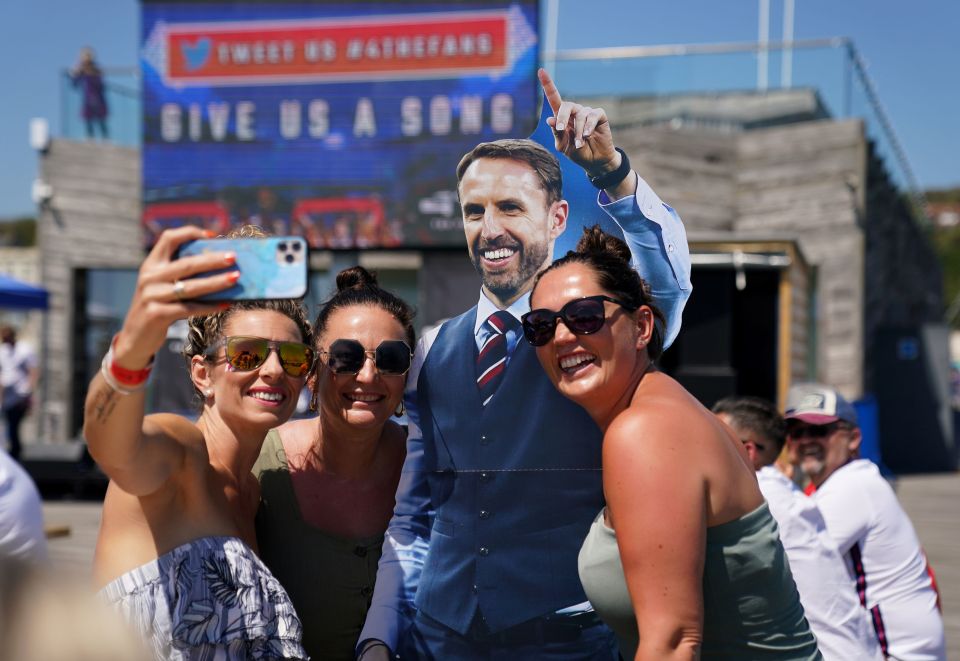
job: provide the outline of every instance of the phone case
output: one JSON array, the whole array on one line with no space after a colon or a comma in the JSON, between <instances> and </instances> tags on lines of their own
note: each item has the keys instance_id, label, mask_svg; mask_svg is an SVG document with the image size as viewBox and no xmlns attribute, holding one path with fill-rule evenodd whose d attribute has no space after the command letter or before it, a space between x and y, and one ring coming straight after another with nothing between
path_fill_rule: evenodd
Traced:
<instances>
[{"instance_id":1,"label":"phone case","mask_svg":"<svg viewBox=\"0 0 960 661\"><path fill-rule=\"evenodd\" d=\"M237 257L236 266L240 272L240 278L234 286L228 289L199 297L196 299L219 301L302 298L306 293L308 281L308 246L303 238L294 236L278 237L222 239L202 239L183 244L178 251L178 257L218 252L234 251ZM229 268L202 274L222 273L235 269Z\"/></svg>"}]
</instances>

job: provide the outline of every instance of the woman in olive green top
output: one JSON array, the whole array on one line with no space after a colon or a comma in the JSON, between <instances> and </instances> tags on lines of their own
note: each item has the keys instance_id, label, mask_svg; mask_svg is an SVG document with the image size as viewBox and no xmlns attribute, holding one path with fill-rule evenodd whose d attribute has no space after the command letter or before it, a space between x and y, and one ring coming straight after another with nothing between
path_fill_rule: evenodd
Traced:
<instances>
[{"instance_id":1,"label":"woman in olive green top","mask_svg":"<svg viewBox=\"0 0 960 661\"><path fill-rule=\"evenodd\" d=\"M320 660L352 660L372 596L383 537L393 509L394 497L405 453L405 430L389 418L398 412L414 345L413 314L407 303L377 286L375 277L359 266L341 272L337 278L338 290L324 306L315 323L316 348L319 358L317 368L309 383L313 394L311 408L319 411L319 418L292 421L269 433L254 469L261 485L261 501L256 520L257 537L262 559L287 590L303 624L303 645L312 658Z\"/></svg>"},{"instance_id":2,"label":"woman in olive green top","mask_svg":"<svg viewBox=\"0 0 960 661\"><path fill-rule=\"evenodd\" d=\"M560 392L583 406L603 431L603 480L607 509L599 515L580 553L581 581L596 611L618 633L625 659L821 659L815 639L808 627L777 531L743 447L731 432L674 380L657 370L653 363L662 349L662 315L654 308L644 283L629 265L630 255L625 243L595 228L586 229L576 251L557 261L540 275L531 294L531 311L523 317L523 330L546 372Z\"/></svg>"}]
</instances>

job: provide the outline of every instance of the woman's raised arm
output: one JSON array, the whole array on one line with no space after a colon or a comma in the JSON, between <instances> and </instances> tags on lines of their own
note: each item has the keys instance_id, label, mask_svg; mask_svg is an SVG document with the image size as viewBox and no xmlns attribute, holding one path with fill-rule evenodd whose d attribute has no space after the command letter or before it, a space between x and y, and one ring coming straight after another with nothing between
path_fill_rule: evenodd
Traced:
<instances>
[{"instance_id":1,"label":"woman's raised arm","mask_svg":"<svg viewBox=\"0 0 960 661\"><path fill-rule=\"evenodd\" d=\"M116 336L100 370L90 383L86 399L83 433L93 457L108 476L123 490L135 495L145 495L159 490L182 460L183 447L176 439L188 431L189 422L172 416L144 416L144 389L152 357L164 343L169 325L180 318L217 312L225 304L190 302L190 298L225 289L235 283L237 271L184 280L197 274L230 266L235 263L235 256L229 253L210 254L174 259L178 247L186 241L211 237L210 232L194 227L183 227L164 232L140 268L134 295L121 330Z\"/></svg>"}]
</instances>

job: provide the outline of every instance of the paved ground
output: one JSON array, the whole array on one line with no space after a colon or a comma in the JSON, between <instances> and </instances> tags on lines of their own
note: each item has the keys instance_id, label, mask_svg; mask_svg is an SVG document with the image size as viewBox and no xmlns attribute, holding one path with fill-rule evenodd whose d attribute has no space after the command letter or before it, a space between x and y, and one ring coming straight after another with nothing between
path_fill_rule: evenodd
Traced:
<instances>
[{"instance_id":1,"label":"paved ground","mask_svg":"<svg viewBox=\"0 0 960 661\"><path fill-rule=\"evenodd\" d=\"M898 482L897 491L901 501L912 519L932 565L936 571L940 587L947 635L948 659L960 659L960 512L960 474L903 478ZM88 575L100 517L100 503L60 501L48 501L44 507L47 527L69 526L70 535L51 539L49 543L52 560L57 567L80 576Z\"/></svg>"}]
</instances>

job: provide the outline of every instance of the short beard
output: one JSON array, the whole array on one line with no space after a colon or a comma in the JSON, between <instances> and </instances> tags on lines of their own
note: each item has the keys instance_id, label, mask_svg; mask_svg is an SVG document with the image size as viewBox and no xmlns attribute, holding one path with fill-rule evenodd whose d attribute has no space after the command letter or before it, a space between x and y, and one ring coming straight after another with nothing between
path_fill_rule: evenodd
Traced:
<instances>
[{"instance_id":1,"label":"short beard","mask_svg":"<svg viewBox=\"0 0 960 661\"><path fill-rule=\"evenodd\" d=\"M528 245L504 246L487 245L481 248L477 239L473 247L473 262L485 288L498 299L502 301L510 300L517 296L522 288L531 284L534 277L544 266L549 254L549 247L547 243L532 243ZM495 249L499 247L509 247L518 250L520 259L518 268L513 272L494 274L485 273L481 264L482 250L487 249Z\"/></svg>"},{"instance_id":2,"label":"short beard","mask_svg":"<svg viewBox=\"0 0 960 661\"><path fill-rule=\"evenodd\" d=\"M826 472L826 461L822 459L806 458L801 458L800 466L806 475L812 479L818 479Z\"/></svg>"}]
</instances>

